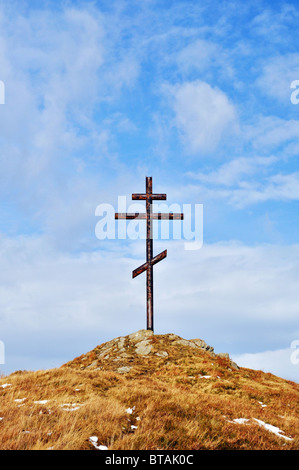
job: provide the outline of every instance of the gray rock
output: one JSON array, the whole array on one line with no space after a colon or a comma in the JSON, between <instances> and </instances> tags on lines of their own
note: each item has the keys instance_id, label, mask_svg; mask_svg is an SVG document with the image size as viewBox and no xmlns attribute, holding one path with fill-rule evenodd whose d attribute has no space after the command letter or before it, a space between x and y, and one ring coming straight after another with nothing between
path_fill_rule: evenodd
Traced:
<instances>
[{"instance_id":1,"label":"gray rock","mask_svg":"<svg viewBox=\"0 0 299 470\"><path fill-rule=\"evenodd\" d=\"M124 350L125 337L119 337L118 339L117 346L119 350Z\"/></svg>"},{"instance_id":2,"label":"gray rock","mask_svg":"<svg viewBox=\"0 0 299 470\"><path fill-rule=\"evenodd\" d=\"M93 361L92 363L85 367L85 369L89 369L97 366L98 364L97 360Z\"/></svg>"},{"instance_id":3,"label":"gray rock","mask_svg":"<svg viewBox=\"0 0 299 470\"><path fill-rule=\"evenodd\" d=\"M231 360L228 353L219 353L215 356L220 357L222 357L228 359L231 367L236 370L239 370L240 368L235 362Z\"/></svg>"},{"instance_id":4,"label":"gray rock","mask_svg":"<svg viewBox=\"0 0 299 470\"><path fill-rule=\"evenodd\" d=\"M117 372L122 374L127 373L133 368L128 366L124 366L119 368L118 367Z\"/></svg>"},{"instance_id":5,"label":"gray rock","mask_svg":"<svg viewBox=\"0 0 299 470\"><path fill-rule=\"evenodd\" d=\"M168 339L173 340L178 340L182 338L177 335L172 333L171 333L167 335Z\"/></svg>"},{"instance_id":6,"label":"gray rock","mask_svg":"<svg viewBox=\"0 0 299 470\"><path fill-rule=\"evenodd\" d=\"M201 339L193 339L189 341L191 341L196 344L196 345L202 349L207 350L205 351L213 352L214 350L214 348L208 345L207 345L205 341Z\"/></svg>"},{"instance_id":7,"label":"gray rock","mask_svg":"<svg viewBox=\"0 0 299 470\"><path fill-rule=\"evenodd\" d=\"M137 343L136 348L135 350L137 355L139 355L143 356L147 355L151 352L152 348L151 344L149 344L148 340L144 340Z\"/></svg>"},{"instance_id":8,"label":"gray rock","mask_svg":"<svg viewBox=\"0 0 299 470\"><path fill-rule=\"evenodd\" d=\"M219 353L218 352L217 357L223 358L230 359L229 354L227 353Z\"/></svg>"},{"instance_id":9,"label":"gray rock","mask_svg":"<svg viewBox=\"0 0 299 470\"><path fill-rule=\"evenodd\" d=\"M194 343L188 340L182 339L178 339L180 340L175 340L174 342L175 344L179 344L181 345L190 347L194 348L198 347Z\"/></svg>"},{"instance_id":10,"label":"gray rock","mask_svg":"<svg viewBox=\"0 0 299 470\"><path fill-rule=\"evenodd\" d=\"M131 334L128 336L130 340L134 342L138 342L143 340L153 335L154 334L152 330L140 330L136 332Z\"/></svg>"},{"instance_id":11,"label":"gray rock","mask_svg":"<svg viewBox=\"0 0 299 470\"><path fill-rule=\"evenodd\" d=\"M100 358L104 357L105 356L109 354L107 353L111 353L114 345L114 341L111 341L109 342L103 346L101 348L100 352L97 353L97 357Z\"/></svg>"},{"instance_id":12,"label":"gray rock","mask_svg":"<svg viewBox=\"0 0 299 470\"><path fill-rule=\"evenodd\" d=\"M120 350L120 357L122 358L126 358L130 357L128 353L124 352L121 352Z\"/></svg>"},{"instance_id":13,"label":"gray rock","mask_svg":"<svg viewBox=\"0 0 299 470\"><path fill-rule=\"evenodd\" d=\"M168 355L169 354L165 351L159 351L155 353L157 356L162 357L167 357Z\"/></svg>"},{"instance_id":14,"label":"gray rock","mask_svg":"<svg viewBox=\"0 0 299 470\"><path fill-rule=\"evenodd\" d=\"M240 368L235 362L231 360L230 363L231 367L236 370L239 370Z\"/></svg>"}]
</instances>

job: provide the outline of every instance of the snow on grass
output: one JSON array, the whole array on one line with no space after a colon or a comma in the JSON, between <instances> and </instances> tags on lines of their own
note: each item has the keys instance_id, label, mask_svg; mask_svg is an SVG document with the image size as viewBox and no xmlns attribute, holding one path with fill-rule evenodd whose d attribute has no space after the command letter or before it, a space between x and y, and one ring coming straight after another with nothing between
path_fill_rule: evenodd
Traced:
<instances>
[{"instance_id":1,"label":"snow on grass","mask_svg":"<svg viewBox=\"0 0 299 470\"><path fill-rule=\"evenodd\" d=\"M237 418L232 421L238 424L245 424L249 421L251 420L244 418Z\"/></svg>"},{"instance_id":2,"label":"snow on grass","mask_svg":"<svg viewBox=\"0 0 299 470\"><path fill-rule=\"evenodd\" d=\"M293 439L289 437L284 435L284 431L281 430L277 427L264 422L264 421L255 418L251 418L258 423L258 425L280 437L285 439L286 440L293 440ZM239 424L246 424L250 422L250 419L242 418L237 418L232 421L233 422Z\"/></svg>"},{"instance_id":3,"label":"snow on grass","mask_svg":"<svg viewBox=\"0 0 299 470\"><path fill-rule=\"evenodd\" d=\"M126 413L131 414L134 412L135 408L135 406L132 408L128 408L126 409Z\"/></svg>"},{"instance_id":4,"label":"snow on grass","mask_svg":"<svg viewBox=\"0 0 299 470\"><path fill-rule=\"evenodd\" d=\"M45 404L50 400L40 400L38 401L34 401L35 404L41 404L41 405Z\"/></svg>"},{"instance_id":5,"label":"snow on grass","mask_svg":"<svg viewBox=\"0 0 299 470\"><path fill-rule=\"evenodd\" d=\"M78 403L71 404L73 403L66 403L59 406L65 411L75 411L79 409L83 405Z\"/></svg>"},{"instance_id":6,"label":"snow on grass","mask_svg":"<svg viewBox=\"0 0 299 470\"><path fill-rule=\"evenodd\" d=\"M89 439L89 443L90 441L92 445L98 450L108 450L108 447L107 447L103 445L99 445L97 444L98 442L98 437L96 436L91 436Z\"/></svg>"},{"instance_id":7,"label":"snow on grass","mask_svg":"<svg viewBox=\"0 0 299 470\"><path fill-rule=\"evenodd\" d=\"M280 437L281 437L287 440L293 440L293 439L287 436L283 435L284 433L285 432L279 429L279 428L264 422L261 420L254 418L255 421L261 426Z\"/></svg>"},{"instance_id":8,"label":"snow on grass","mask_svg":"<svg viewBox=\"0 0 299 470\"><path fill-rule=\"evenodd\" d=\"M6 387L12 386L12 384L7 383L0 386L3 388L7 388Z\"/></svg>"},{"instance_id":9,"label":"snow on grass","mask_svg":"<svg viewBox=\"0 0 299 470\"><path fill-rule=\"evenodd\" d=\"M260 404L262 408L267 407L267 405L266 404L262 404L264 403L260 401L258 403Z\"/></svg>"}]
</instances>

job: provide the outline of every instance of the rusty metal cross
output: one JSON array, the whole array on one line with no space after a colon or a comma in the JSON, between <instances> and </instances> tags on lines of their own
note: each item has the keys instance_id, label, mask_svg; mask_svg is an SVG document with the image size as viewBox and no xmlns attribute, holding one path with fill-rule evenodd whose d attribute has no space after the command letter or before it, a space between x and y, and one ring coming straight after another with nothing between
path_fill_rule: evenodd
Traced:
<instances>
[{"instance_id":1,"label":"rusty metal cross","mask_svg":"<svg viewBox=\"0 0 299 470\"><path fill-rule=\"evenodd\" d=\"M152 191L152 177L146 177L146 194L132 194L132 200L146 200L146 213L115 213L115 219L141 219L146 220L146 262L137 268L132 273L132 277L134 278L145 271L147 272L146 284L147 304L147 329L153 331L153 266L167 256L167 249L154 257L153 256L153 247L152 224L152 220L183 220L185 214L179 213L152 213L152 200L166 200L166 194L154 194Z\"/></svg>"}]
</instances>

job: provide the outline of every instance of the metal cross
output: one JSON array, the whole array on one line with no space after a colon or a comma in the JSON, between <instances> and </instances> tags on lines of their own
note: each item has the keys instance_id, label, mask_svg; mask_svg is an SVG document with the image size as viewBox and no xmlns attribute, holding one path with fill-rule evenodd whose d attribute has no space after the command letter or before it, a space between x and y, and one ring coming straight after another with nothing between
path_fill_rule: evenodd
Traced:
<instances>
[{"instance_id":1,"label":"metal cross","mask_svg":"<svg viewBox=\"0 0 299 470\"><path fill-rule=\"evenodd\" d=\"M146 220L146 232L147 236L146 245L146 262L137 268L132 273L132 277L134 278L145 271L147 272L146 283L147 305L147 329L153 331L153 266L167 256L167 249L154 257L153 256L152 220L183 220L185 214L179 213L152 213L152 200L166 200L166 194L152 194L152 177L146 177L146 194L132 194L132 200L146 200L146 213L115 213L115 219L141 219Z\"/></svg>"}]
</instances>

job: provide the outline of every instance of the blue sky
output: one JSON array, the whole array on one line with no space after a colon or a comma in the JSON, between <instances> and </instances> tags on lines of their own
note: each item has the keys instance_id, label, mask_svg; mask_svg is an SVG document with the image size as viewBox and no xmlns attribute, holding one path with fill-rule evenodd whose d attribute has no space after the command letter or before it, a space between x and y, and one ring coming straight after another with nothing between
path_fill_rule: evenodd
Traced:
<instances>
[{"instance_id":1,"label":"blue sky","mask_svg":"<svg viewBox=\"0 0 299 470\"><path fill-rule=\"evenodd\" d=\"M299 106L291 102L291 82L299 79L299 8L297 2L241 1L124 1L66 2L0 1L0 79L5 83L5 104L0 105L0 339L5 345L5 363L0 368L4 374L19 369L37 369L57 366L111 338L131 333L145 327L144 276L131 280L131 271L144 262L144 245L142 241L98 240L95 234L97 205L104 203L116 205L118 197L143 191L145 176L153 176L154 192L167 192L169 203L204 205L203 247L196 251L184 251L184 240L155 240L155 251L169 250L167 259L155 267L155 333L173 332L185 338L200 337L214 347L216 352L229 352L240 364L268 371L298 382L299 365L291 362L292 342L298 340L299 282L299 188Z\"/></svg>"}]
</instances>

